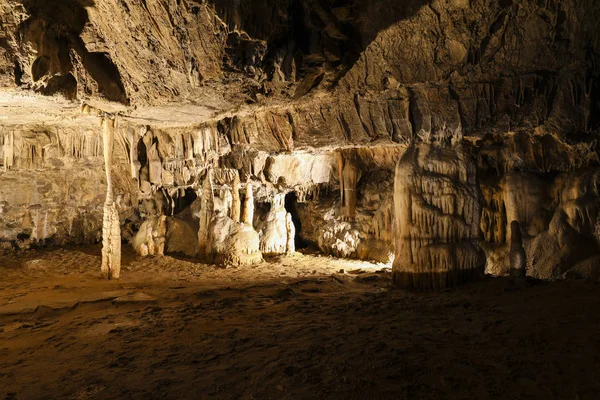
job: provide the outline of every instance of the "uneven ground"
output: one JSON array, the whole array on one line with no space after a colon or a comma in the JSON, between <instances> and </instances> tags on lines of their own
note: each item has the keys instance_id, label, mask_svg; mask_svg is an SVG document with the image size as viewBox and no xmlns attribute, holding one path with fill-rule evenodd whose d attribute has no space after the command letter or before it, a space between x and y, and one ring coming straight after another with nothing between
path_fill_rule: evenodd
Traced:
<instances>
[{"instance_id":1,"label":"uneven ground","mask_svg":"<svg viewBox=\"0 0 600 400\"><path fill-rule=\"evenodd\" d=\"M421 294L390 289L390 275L382 266L304 255L274 260L252 269L220 269L169 257L142 259L126 254L122 281L98 280L99 248L73 248L0 256L0 399L71 398L75 399L156 398L280 399L295 398L359 399L370 398L507 398L595 399L600 391L600 286L582 282L531 283L501 279L486 280L441 293Z\"/></svg>"}]
</instances>

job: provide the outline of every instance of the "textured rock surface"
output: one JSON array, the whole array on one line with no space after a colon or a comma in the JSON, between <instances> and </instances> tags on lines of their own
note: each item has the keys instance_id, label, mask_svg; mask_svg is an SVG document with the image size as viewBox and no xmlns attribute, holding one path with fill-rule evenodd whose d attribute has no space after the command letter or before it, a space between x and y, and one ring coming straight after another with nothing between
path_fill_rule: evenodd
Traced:
<instances>
[{"instance_id":1,"label":"textured rock surface","mask_svg":"<svg viewBox=\"0 0 600 400\"><path fill-rule=\"evenodd\" d=\"M397 234L408 227L393 225L394 167L407 147L422 144L458 149L456 156L475 160L468 177L475 177L482 202L463 218L468 226L478 221L466 241L482 235L478 245L486 252L486 272L499 275L510 273L511 221L519 222L528 274L543 278L566 277L576 264L580 275L592 268L586 260L598 255L596 169L599 164L597 142L600 119L599 6L594 0L507 0L493 2L483 0L327 1L225 0L221 1L135 0L4 0L0 8L0 185L13 189L0 191L0 239L6 248L99 241L106 184L101 159L103 148L98 119L105 111L118 114L113 165L115 202L124 240L132 239L144 221L167 215L166 251L206 255L213 215L203 214L203 202L209 201L202 188L207 171L212 171L216 209L227 209L218 219L223 230L255 249L256 236L240 228L265 219L275 193L286 193L283 209L292 219L296 245L312 244L331 255L391 262ZM290 248L287 219L278 218L277 249ZM174 237L197 228L199 243L176 246ZM459 188L431 188L432 200ZM446 229L436 213L431 230ZM431 261L431 270L437 270L442 261Z\"/></svg>"},{"instance_id":2,"label":"textured rock surface","mask_svg":"<svg viewBox=\"0 0 600 400\"><path fill-rule=\"evenodd\" d=\"M411 289L438 289L452 286L465 281L483 271L484 260L478 245L479 233L480 204L475 165L469 158L462 147L440 147L429 144L418 144L410 147L400 160L396 169L394 189L395 237L395 258L393 266L393 282L398 286Z\"/></svg>"}]
</instances>

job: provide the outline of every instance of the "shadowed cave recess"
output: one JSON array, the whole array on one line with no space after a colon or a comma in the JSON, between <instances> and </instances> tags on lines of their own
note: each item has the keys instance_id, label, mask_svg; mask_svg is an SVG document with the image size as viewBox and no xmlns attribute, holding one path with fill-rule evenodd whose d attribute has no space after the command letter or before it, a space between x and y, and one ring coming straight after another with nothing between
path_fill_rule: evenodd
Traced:
<instances>
[{"instance_id":1,"label":"shadowed cave recess","mask_svg":"<svg viewBox=\"0 0 600 400\"><path fill-rule=\"evenodd\" d=\"M250 269L302 255L375 265L395 288L425 291L445 289L487 276L537 280L600 279L600 166L598 138L600 122L600 6L596 0L346 0L2 0L0 10L0 252L20 257L32 252L77 246L98 250L98 273L109 279L126 277L131 257L151 264L164 256L214 268Z\"/></svg>"}]
</instances>

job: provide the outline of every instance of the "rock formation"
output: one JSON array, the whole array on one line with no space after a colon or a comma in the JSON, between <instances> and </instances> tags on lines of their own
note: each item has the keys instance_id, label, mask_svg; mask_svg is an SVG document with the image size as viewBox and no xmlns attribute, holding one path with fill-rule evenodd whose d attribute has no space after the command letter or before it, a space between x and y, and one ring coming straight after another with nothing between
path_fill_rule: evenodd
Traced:
<instances>
[{"instance_id":1,"label":"rock formation","mask_svg":"<svg viewBox=\"0 0 600 400\"><path fill-rule=\"evenodd\" d=\"M295 247L294 243L295 237L295 230L291 216L284 207L284 202L285 194L278 193L274 195L270 205L270 209L261 225L258 229L260 234L260 249L263 254L287 254L295 252Z\"/></svg>"},{"instance_id":2,"label":"rock formation","mask_svg":"<svg viewBox=\"0 0 600 400\"><path fill-rule=\"evenodd\" d=\"M119 279L121 266L121 235L120 222L116 204L114 200L112 176L114 132L115 126L115 118L107 117L102 120L103 130L103 144L105 165L107 186L106 197L104 204L104 213L102 231L102 258L101 273L103 277L110 279Z\"/></svg>"},{"instance_id":3,"label":"rock formation","mask_svg":"<svg viewBox=\"0 0 600 400\"><path fill-rule=\"evenodd\" d=\"M231 217L234 222L240 222L241 214L240 216L241 210L241 204L239 191L240 187L240 183L239 174L236 174L234 178L232 192L232 208Z\"/></svg>"},{"instance_id":4,"label":"rock formation","mask_svg":"<svg viewBox=\"0 0 600 400\"><path fill-rule=\"evenodd\" d=\"M138 232L131 242L133 249L141 256L156 255L163 256L165 253L167 234L167 217L163 215L163 216L151 218L143 222Z\"/></svg>"},{"instance_id":5,"label":"rock formation","mask_svg":"<svg viewBox=\"0 0 600 400\"><path fill-rule=\"evenodd\" d=\"M246 186L246 191L245 195L244 208L242 214L242 223L243 223L251 227L253 226L254 214L254 202L253 189L252 185L249 181Z\"/></svg>"},{"instance_id":6,"label":"rock formation","mask_svg":"<svg viewBox=\"0 0 600 400\"><path fill-rule=\"evenodd\" d=\"M296 231L291 214L286 212L286 232L287 236L286 249L286 254L291 254L295 253L295 241Z\"/></svg>"},{"instance_id":7,"label":"rock formation","mask_svg":"<svg viewBox=\"0 0 600 400\"><path fill-rule=\"evenodd\" d=\"M597 181L600 98L600 7L595 0L501 1L396 1L298 2L267 0L211 1L154 1L4 0L0 6L0 187L12 189L0 191L0 248L24 250L33 246L97 243L119 224L123 238L158 252L181 252L203 259L243 264L261 259L259 250L289 252L293 245L313 245L326 254L394 264L395 280L402 287L437 288L460 282L483 266L480 249L484 250L486 273L506 276L525 260L527 275L547 279L574 276L594 276L594 259L599 255ZM113 199L105 198L103 135L96 118L118 114L110 163ZM277 205L277 218L268 209L277 193L287 193ZM166 215L166 234L158 233L155 221ZM512 221L519 223L521 245L513 236ZM191 241L189 232L197 232L197 240ZM269 219L270 229L258 226Z\"/></svg>"},{"instance_id":8,"label":"rock formation","mask_svg":"<svg viewBox=\"0 0 600 400\"><path fill-rule=\"evenodd\" d=\"M214 196L212 178L212 170L209 169L203 183L202 192L199 222L198 240L199 254L209 257L209 247L208 245L210 233L210 228L214 215Z\"/></svg>"},{"instance_id":9,"label":"rock formation","mask_svg":"<svg viewBox=\"0 0 600 400\"><path fill-rule=\"evenodd\" d=\"M396 286L405 288L425 290L449 287L469 279L483 271L484 261L478 245L480 208L479 197L475 166L462 147L446 147L425 143L411 146L400 160L396 169L394 189L395 235L396 239L395 256L393 267L393 279Z\"/></svg>"}]
</instances>

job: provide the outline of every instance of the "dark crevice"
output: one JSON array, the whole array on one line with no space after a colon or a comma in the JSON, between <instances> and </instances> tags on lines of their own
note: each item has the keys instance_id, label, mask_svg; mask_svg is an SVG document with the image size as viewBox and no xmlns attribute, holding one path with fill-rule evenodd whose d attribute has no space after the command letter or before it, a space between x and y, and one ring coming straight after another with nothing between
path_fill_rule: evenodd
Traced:
<instances>
[{"instance_id":1,"label":"dark crevice","mask_svg":"<svg viewBox=\"0 0 600 400\"><path fill-rule=\"evenodd\" d=\"M14 65L14 75L15 83L17 86L21 86L22 84L23 70L19 62L15 60Z\"/></svg>"},{"instance_id":2,"label":"dark crevice","mask_svg":"<svg viewBox=\"0 0 600 400\"><path fill-rule=\"evenodd\" d=\"M287 212L291 215L293 223L295 227L295 243L296 249L302 249L308 247L308 243L301 237L302 224L298 210L297 196L295 192L289 192L285 197L285 208Z\"/></svg>"}]
</instances>

